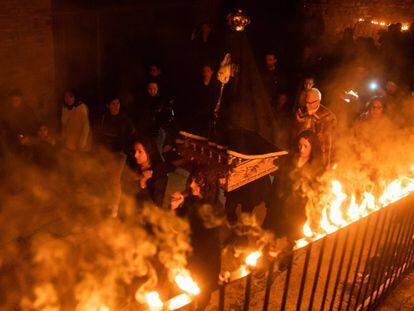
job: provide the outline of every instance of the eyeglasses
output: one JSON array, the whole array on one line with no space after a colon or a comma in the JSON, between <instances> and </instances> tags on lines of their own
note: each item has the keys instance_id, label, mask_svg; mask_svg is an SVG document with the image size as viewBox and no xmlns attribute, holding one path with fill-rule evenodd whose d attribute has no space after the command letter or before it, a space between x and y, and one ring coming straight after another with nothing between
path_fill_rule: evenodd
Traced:
<instances>
[{"instance_id":1,"label":"eyeglasses","mask_svg":"<svg viewBox=\"0 0 414 311\"><path fill-rule=\"evenodd\" d=\"M306 101L305 103L306 105L313 104L319 101L318 99L316 100L315 100L311 102Z\"/></svg>"}]
</instances>

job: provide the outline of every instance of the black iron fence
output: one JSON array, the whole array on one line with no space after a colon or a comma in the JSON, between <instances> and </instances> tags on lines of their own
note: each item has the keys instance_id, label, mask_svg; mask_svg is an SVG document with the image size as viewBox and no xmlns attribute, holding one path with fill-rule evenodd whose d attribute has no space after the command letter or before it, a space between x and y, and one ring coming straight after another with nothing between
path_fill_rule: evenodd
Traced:
<instances>
[{"instance_id":1,"label":"black iron fence","mask_svg":"<svg viewBox=\"0 0 414 311\"><path fill-rule=\"evenodd\" d=\"M259 270L235 281L220 284L217 298L219 311L233 309L235 305L244 310L362 310L373 309L399 282L405 273L414 266L414 194L373 213L368 216L289 254L287 262L281 270L279 259L269 262L265 272ZM244 297L240 302L240 292L244 292ZM230 294L237 291L238 295Z\"/></svg>"}]
</instances>

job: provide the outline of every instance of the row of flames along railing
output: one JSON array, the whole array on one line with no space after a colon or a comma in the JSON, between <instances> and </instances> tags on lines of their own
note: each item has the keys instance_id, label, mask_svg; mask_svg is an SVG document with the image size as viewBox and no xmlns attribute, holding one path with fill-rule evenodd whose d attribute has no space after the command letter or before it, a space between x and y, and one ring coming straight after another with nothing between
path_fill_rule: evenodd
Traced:
<instances>
[{"instance_id":1,"label":"row of flames along railing","mask_svg":"<svg viewBox=\"0 0 414 311\"><path fill-rule=\"evenodd\" d=\"M218 310L229 310L232 306L237 305L245 310L252 308L256 310L366 310L374 308L398 283L406 272L414 266L414 195L412 194L372 213L319 239L312 240L283 256L276 257L268 256L260 252L253 252L246 259L246 264L235 271L220 283L218 297ZM235 287L238 293L229 298L227 293ZM242 285L243 292L239 292Z\"/></svg>"},{"instance_id":2,"label":"row of flames along railing","mask_svg":"<svg viewBox=\"0 0 414 311\"><path fill-rule=\"evenodd\" d=\"M290 253L281 255L273 252L253 251L245 257L245 262L236 270L221 274L217 300L218 310L228 310L230 305L243 306L243 310L249 310L251 304L257 305L262 303L262 310L317 310L363 310L375 306L400 279L403 274L413 266L414 254L414 179L406 177L396 179L386 186L377 200L373 194L365 192L358 203L355 195L349 196L343 192L341 183L337 180L332 180L332 188L324 199L328 202L323 209L319 225L313 230L307 221L304 227L304 237L296 242L296 246ZM188 273L184 276L178 273L175 281L185 293L179 295L163 303L156 292L146 293L146 299L150 310L176 310L182 308L190 308L200 290ZM236 293L232 302L225 293L229 290ZM243 292L240 291L240 286L244 281ZM235 285L237 290L231 290ZM242 302L239 297L245 297Z\"/></svg>"}]
</instances>

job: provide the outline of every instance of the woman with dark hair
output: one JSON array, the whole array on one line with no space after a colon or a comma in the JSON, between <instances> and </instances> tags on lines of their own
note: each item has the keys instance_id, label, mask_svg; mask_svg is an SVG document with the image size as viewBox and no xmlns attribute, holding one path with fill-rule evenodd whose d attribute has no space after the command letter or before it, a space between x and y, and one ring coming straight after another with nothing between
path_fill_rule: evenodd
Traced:
<instances>
[{"instance_id":1,"label":"woman with dark hair","mask_svg":"<svg viewBox=\"0 0 414 311\"><path fill-rule=\"evenodd\" d=\"M172 195L170 205L171 209L175 210L177 215L188 219L191 230L191 244L193 251L192 255L189 260L189 267L191 272L201 289L200 297L198 297L197 310L204 310L208 303L212 292L216 289L221 266L221 250L219 238L219 228L225 219L224 210L218 199L219 190L218 179L205 169L198 169L189 176L187 181L186 190L182 193L177 192Z\"/></svg>"},{"instance_id":2,"label":"woman with dark hair","mask_svg":"<svg viewBox=\"0 0 414 311\"><path fill-rule=\"evenodd\" d=\"M297 137L291 153L280 166L280 168L277 172L273 184L274 189L273 208L269 209L264 225L265 228L275 231L276 235L281 236L287 235L290 239L295 240L303 235L302 229L306 219L306 207L307 199L306 195L314 186L316 179L323 171L323 167L318 150L319 150L317 137L312 131L307 130L300 133Z\"/></svg>"},{"instance_id":3,"label":"woman with dark hair","mask_svg":"<svg viewBox=\"0 0 414 311\"><path fill-rule=\"evenodd\" d=\"M134 162L132 166L134 171L133 186L130 185L126 191L128 193L135 193L138 205L141 205L145 202L153 202L159 207L163 207L163 201L168 181L168 173L174 170L176 168L169 163L164 162L154 142L146 139L139 139L134 141L133 147L135 164Z\"/></svg>"}]
</instances>

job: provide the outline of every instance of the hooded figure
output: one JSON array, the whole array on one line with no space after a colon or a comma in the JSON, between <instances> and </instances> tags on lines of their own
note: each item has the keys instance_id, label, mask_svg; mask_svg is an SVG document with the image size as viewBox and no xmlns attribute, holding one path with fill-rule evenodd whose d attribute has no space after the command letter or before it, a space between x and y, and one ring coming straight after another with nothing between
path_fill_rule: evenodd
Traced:
<instances>
[{"instance_id":1,"label":"hooded figure","mask_svg":"<svg viewBox=\"0 0 414 311\"><path fill-rule=\"evenodd\" d=\"M239 12L229 16L229 23L232 29L228 31L225 40L225 53L218 74L218 78L224 86L222 97L215 109L218 136L218 140L228 145L229 148L245 154L257 154L275 151L280 147L281 135L272 112L271 104L266 94L265 88L250 45L247 37L240 24L234 24L234 20L239 21L244 17L238 16L243 13Z\"/></svg>"}]
</instances>

